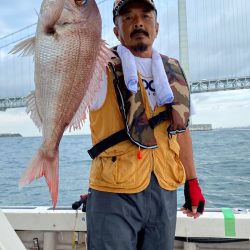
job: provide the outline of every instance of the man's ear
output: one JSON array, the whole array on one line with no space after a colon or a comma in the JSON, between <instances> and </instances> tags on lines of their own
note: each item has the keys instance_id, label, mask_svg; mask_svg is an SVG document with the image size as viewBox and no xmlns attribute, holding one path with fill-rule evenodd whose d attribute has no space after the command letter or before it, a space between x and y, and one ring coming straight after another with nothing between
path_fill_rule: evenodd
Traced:
<instances>
[{"instance_id":1,"label":"man's ear","mask_svg":"<svg viewBox=\"0 0 250 250\"><path fill-rule=\"evenodd\" d=\"M116 25L113 29L113 31L118 40L119 40L119 34L118 27Z\"/></svg>"},{"instance_id":2,"label":"man's ear","mask_svg":"<svg viewBox=\"0 0 250 250\"><path fill-rule=\"evenodd\" d=\"M156 37L157 37L159 30L159 23L157 21L156 26Z\"/></svg>"}]
</instances>

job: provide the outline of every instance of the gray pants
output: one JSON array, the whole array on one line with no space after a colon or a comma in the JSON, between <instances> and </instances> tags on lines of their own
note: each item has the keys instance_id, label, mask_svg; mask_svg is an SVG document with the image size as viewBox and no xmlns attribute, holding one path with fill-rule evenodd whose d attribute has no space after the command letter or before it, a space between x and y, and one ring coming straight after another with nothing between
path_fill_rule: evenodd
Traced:
<instances>
[{"instance_id":1,"label":"gray pants","mask_svg":"<svg viewBox=\"0 0 250 250\"><path fill-rule=\"evenodd\" d=\"M176 191L167 191L161 188L158 184L156 177L152 174L149 186L142 192L134 194L120 194L96 191L92 189L88 198L87 209L87 238L88 250L173 250L174 239L175 235L176 218L177 204Z\"/></svg>"}]
</instances>

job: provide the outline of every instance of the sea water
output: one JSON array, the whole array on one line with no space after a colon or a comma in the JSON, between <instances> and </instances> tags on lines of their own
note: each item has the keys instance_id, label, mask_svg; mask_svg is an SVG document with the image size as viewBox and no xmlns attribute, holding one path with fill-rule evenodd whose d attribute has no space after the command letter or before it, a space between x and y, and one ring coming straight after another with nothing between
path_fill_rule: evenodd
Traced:
<instances>
[{"instance_id":1,"label":"sea water","mask_svg":"<svg viewBox=\"0 0 250 250\"><path fill-rule=\"evenodd\" d=\"M224 207L250 208L250 130L224 129L226 130L196 131L192 132L194 156L197 173L206 201L206 206L211 208ZM51 198L44 178L35 181L20 191L18 188L18 181L22 173L41 143L42 137L8 137L0 139L0 206L51 206ZM81 136L64 136L60 144L59 195L58 202L58 206L70 206L75 201L79 199L79 195L88 191L88 179L91 161L87 151L91 146L91 140L89 135L83 135ZM183 191L183 187L178 189L178 207L182 206L184 202Z\"/></svg>"}]
</instances>

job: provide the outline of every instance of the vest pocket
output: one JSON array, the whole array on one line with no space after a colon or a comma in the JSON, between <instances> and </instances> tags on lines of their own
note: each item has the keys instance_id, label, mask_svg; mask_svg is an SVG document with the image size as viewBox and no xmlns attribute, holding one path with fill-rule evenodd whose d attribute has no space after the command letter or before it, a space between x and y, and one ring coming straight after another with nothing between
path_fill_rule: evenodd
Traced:
<instances>
[{"instance_id":1,"label":"vest pocket","mask_svg":"<svg viewBox=\"0 0 250 250\"><path fill-rule=\"evenodd\" d=\"M176 155L179 156L180 148L178 143L177 140L171 139L169 139L169 146L170 150Z\"/></svg>"},{"instance_id":2,"label":"vest pocket","mask_svg":"<svg viewBox=\"0 0 250 250\"><path fill-rule=\"evenodd\" d=\"M92 162L91 173L91 181L94 185L101 186L112 187L123 188L127 188L132 187L135 183L137 164L136 152L133 147L133 149L125 153L121 154L122 153L114 154L107 156L98 157Z\"/></svg>"},{"instance_id":3,"label":"vest pocket","mask_svg":"<svg viewBox=\"0 0 250 250\"><path fill-rule=\"evenodd\" d=\"M182 163L179 158L180 147L177 141L173 139L170 139L169 142L169 148L170 152L169 153L169 157L167 162L168 168L166 168L166 170L165 174L170 177L169 182L169 184L176 187L183 183L185 179L185 171Z\"/></svg>"},{"instance_id":4,"label":"vest pocket","mask_svg":"<svg viewBox=\"0 0 250 250\"><path fill-rule=\"evenodd\" d=\"M118 176L117 170L117 166L116 161L117 163L117 157L115 156L111 156L113 157L100 157L101 161L101 179L103 179L103 181L112 184L116 184L117 182L117 174Z\"/></svg>"},{"instance_id":5,"label":"vest pocket","mask_svg":"<svg viewBox=\"0 0 250 250\"><path fill-rule=\"evenodd\" d=\"M118 184L125 187L135 183L135 179L138 161L136 157L136 151L134 150L127 152L124 154L117 156L116 164L117 168L117 184Z\"/></svg>"}]
</instances>

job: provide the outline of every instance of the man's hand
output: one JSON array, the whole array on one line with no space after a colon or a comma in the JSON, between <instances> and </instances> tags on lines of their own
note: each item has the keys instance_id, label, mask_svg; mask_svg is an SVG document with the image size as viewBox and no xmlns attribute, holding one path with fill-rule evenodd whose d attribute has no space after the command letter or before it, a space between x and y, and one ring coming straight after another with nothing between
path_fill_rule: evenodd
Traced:
<instances>
[{"instance_id":1,"label":"man's hand","mask_svg":"<svg viewBox=\"0 0 250 250\"><path fill-rule=\"evenodd\" d=\"M187 180L184 187L185 203L181 209L185 215L186 213L188 217L194 217L195 219L197 218L203 213L205 205L205 200L201 191L197 178L193 178L195 179Z\"/></svg>"}]
</instances>

